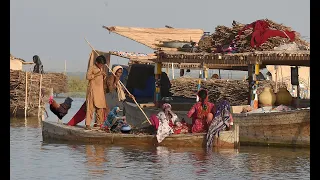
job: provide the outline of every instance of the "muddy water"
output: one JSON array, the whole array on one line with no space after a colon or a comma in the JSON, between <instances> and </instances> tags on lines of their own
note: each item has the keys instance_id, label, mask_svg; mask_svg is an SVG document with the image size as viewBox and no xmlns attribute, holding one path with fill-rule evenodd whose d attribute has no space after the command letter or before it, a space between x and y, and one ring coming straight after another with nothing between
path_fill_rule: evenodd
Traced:
<instances>
[{"instance_id":1,"label":"muddy water","mask_svg":"<svg viewBox=\"0 0 320 180\"><path fill-rule=\"evenodd\" d=\"M238 150L228 150L218 149L208 154L201 149L183 148L150 147L123 146L110 146L95 144L91 145L71 144L61 143L57 142L48 144L42 142L41 127L41 122L36 118L29 118L25 121L24 119L10 119L10 179L77 179L157 179L310 179L310 149L304 149L279 148L257 147L249 147L243 146ZM75 99L72 108L68 115L64 119L65 123L73 116L83 103L84 99ZM48 121L56 121L56 117L50 111Z\"/></svg>"}]
</instances>

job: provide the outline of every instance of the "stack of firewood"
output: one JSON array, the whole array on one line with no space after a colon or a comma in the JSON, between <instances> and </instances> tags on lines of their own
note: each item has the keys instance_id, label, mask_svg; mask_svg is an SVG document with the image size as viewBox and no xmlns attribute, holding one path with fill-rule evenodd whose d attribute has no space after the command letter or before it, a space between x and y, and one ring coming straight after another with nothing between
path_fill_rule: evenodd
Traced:
<instances>
[{"instance_id":1,"label":"stack of firewood","mask_svg":"<svg viewBox=\"0 0 320 180\"><path fill-rule=\"evenodd\" d=\"M238 52L249 52L257 50L258 51L269 51L275 49L273 48L281 45L290 43L289 38L275 37L271 37L264 43L260 46L255 48L251 47L250 43L253 30L252 28L245 30L244 33L238 36L238 32L242 30L245 25L238 22L234 21L231 28L229 27L219 25L215 28L215 32L209 36L212 38L201 39L198 44L199 52L207 51L205 52L211 52L215 49L222 47L222 46L231 44L234 39L240 38L235 42L237 49L238 47ZM309 50L310 44L306 41L302 39L299 33L297 33L294 41L301 49L305 50ZM284 26L283 24L279 24L269 19L264 19L269 23L271 28L279 30L287 30L292 31L291 27Z\"/></svg>"},{"instance_id":2,"label":"stack of firewood","mask_svg":"<svg viewBox=\"0 0 320 180\"><path fill-rule=\"evenodd\" d=\"M225 98L229 101L232 106L248 104L249 88L248 81L238 80L234 80L213 79L201 80L201 88L208 89L209 101L212 102L218 102L221 98ZM171 80L172 88L171 86L170 92L175 96L185 97L190 98L195 98L197 90L198 82L199 78L182 77ZM260 94L264 88L264 87L269 86L273 91L275 88L275 81L261 81L258 86L257 94ZM285 84L278 84L278 88L283 86Z\"/></svg>"},{"instance_id":3,"label":"stack of firewood","mask_svg":"<svg viewBox=\"0 0 320 180\"><path fill-rule=\"evenodd\" d=\"M17 70L10 70L10 108L11 114L15 115L16 112L25 108L26 86L26 72ZM40 97L40 105L42 108L47 101L50 95L51 87L54 93L63 93L67 92L67 76L61 73L47 73L42 75L41 93L44 97ZM27 108L29 117L35 115L29 112L34 110L38 108L39 104L40 84L40 77L41 75L37 73L27 72Z\"/></svg>"}]
</instances>

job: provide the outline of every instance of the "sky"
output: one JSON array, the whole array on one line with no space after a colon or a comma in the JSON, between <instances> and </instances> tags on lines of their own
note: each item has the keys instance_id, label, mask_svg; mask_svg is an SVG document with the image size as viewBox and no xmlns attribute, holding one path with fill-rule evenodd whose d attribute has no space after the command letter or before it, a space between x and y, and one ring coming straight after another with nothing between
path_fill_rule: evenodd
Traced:
<instances>
[{"instance_id":1,"label":"sky","mask_svg":"<svg viewBox=\"0 0 320 180\"><path fill-rule=\"evenodd\" d=\"M21 58L27 61L32 61L33 55L38 55L43 63L45 71L63 72L66 60L68 72L85 72L87 67L88 60L91 49L86 42L84 38L88 40L95 49L103 51L115 50L131 52L152 53L153 50L143 45L121 36L113 33L109 34L102 26L156 27L163 27L167 25L177 28L199 28L212 33L217 25L222 25L231 27L232 21L235 20L241 23L248 24L259 19L267 18L278 23L283 23L307 38L310 38L310 1L292 0L283 0L279 1L273 0L266 1L256 0L246 0L242 1L236 0L221 1L205 0L162 0L160 1L150 0L57 0L53 1L41 0L10 0L10 53L16 57ZM111 63L127 64L128 60L119 57L111 56Z\"/></svg>"}]
</instances>

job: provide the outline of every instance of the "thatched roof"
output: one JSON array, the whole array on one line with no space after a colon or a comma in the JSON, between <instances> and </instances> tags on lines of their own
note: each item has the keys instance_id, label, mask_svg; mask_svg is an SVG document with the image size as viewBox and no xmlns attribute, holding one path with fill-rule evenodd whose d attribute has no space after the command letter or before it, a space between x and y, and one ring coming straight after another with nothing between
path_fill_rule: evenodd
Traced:
<instances>
[{"instance_id":1,"label":"thatched roof","mask_svg":"<svg viewBox=\"0 0 320 180\"><path fill-rule=\"evenodd\" d=\"M177 48L165 48L160 46L163 44L163 41L188 41L199 42L203 34L203 30L201 29L192 29L170 28L151 28L129 27L125 27L115 26L109 27L103 26L103 28L120 35L126 37L153 49L172 50L176 52Z\"/></svg>"},{"instance_id":2,"label":"thatched roof","mask_svg":"<svg viewBox=\"0 0 320 180\"><path fill-rule=\"evenodd\" d=\"M304 66L310 66L310 51L261 51L242 53L225 54L215 53L217 54L209 53L195 53L177 52L163 51L159 51L158 54L159 58L154 60L156 62L167 62L182 63L180 62L187 63L202 63L206 64L210 66L218 65L225 66L225 65L232 66L245 66L251 64L274 65L281 65Z\"/></svg>"}]
</instances>

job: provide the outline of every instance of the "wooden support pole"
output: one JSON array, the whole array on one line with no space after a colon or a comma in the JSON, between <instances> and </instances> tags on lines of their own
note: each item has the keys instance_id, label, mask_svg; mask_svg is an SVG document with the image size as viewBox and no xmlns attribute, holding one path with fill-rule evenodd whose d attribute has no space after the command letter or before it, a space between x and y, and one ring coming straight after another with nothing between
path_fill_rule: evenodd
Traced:
<instances>
[{"instance_id":1,"label":"wooden support pole","mask_svg":"<svg viewBox=\"0 0 320 180\"><path fill-rule=\"evenodd\" d=\"M298 78L297 92L297 99L300 99L300 87L299 83L300 85L299 78L299 70L298 66L296 66L297 70L298 74L297 72L298 77L297 80Z\"/></svg>"},{"instance_id":2,"label":"wooden support pole","mask_svg":"<svg viewBox=\"0 0 320 180\"><path fill-rule=\"evenodd\" d=\"M28 82L28 78L27 73L26 71L25 82L25 118L26 120L27 112L27 108L28 104L27 99L27 94Z\"/></svg>"},{"instance_id":3,"label":"wooden support pole","mask_svg":"<svg viewBox=\"0 0 320 180\"><path fill-rule=\"evenodd\" d=\"M160 63L156 63L155 68L155 83L156 83L155 87L155 91L154 102L156 106L156 107L160 107L161 94L160 87L161 72L162 72L161 68L162 64Z\"/></svg>"},{"instance_id":4,"label":"wooden support pole","mask_svg":"<svg viewBox=\"0 0 320 180\"><path fill-rule=\"evenodd\" d=\"M172 62L172 79L174 79L174 64ZM160 73L161 75L161 72Z\"/></svg>"},{"instance_id":5,"label":"wooden support pole","mask_svg":"<svg viewBox=\"0 0 320 180\"><path fill-rule=\"evenodd\" d=\"M260 68L259 64L255 64L255 83L257 86L258 82L258 77L260 72Z\"/></svg>"},{"instance_id":6,"label":"wooden support pole","mask_svg":"<svg viewBox=\"0 0 320 180\"><path fill-rule=\"evenodd\" d=\"M39 92L38 105L38 117L40 117L40 115L43 115L39 113L41 113L41 103L42 95L41 91L42 85L42 74L40 74L39 88Z\"/></svg>"},{"instance_id":7,"label":"wooden support pole","mask_svg":"<svg viewBox=\"0 0 320 180\"><path fill-rule=\"evenodd\" d=\"M205 80L208 79L208 68L206 67L204 67L204 78Z\"/></svg>"},{"instance_id":8,"label":"wooden support pole","mask_svg":"<svg viewBox=\"0 0 320 180\"><path fill-rule=\"evenodd\" d=\"M253 71L253 67L250 63L248 66L248 81L249 89L248 102L249 106L251 104L252 96L252 89L253 75L252 77Z\"/></svg>"},{"instance_id":9,"label":"wooden support pole","mask_svg":"<svg viewBox=\"0 0 320 180\"><path fill-rule=\"evenodd\" d=\"M277 93L278 89L278 67L279 66L275 65L275 93Z\"/></svg>"}]
</instances>

